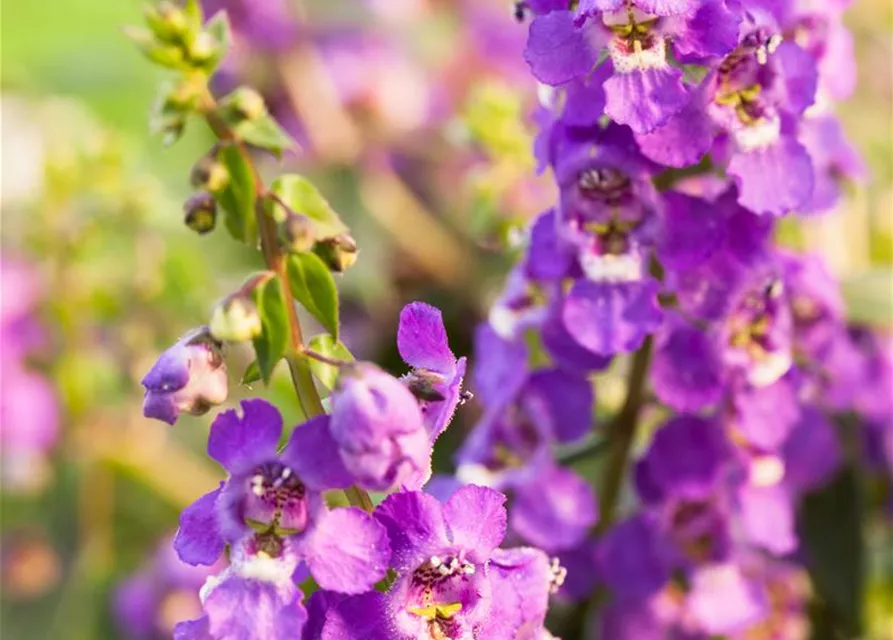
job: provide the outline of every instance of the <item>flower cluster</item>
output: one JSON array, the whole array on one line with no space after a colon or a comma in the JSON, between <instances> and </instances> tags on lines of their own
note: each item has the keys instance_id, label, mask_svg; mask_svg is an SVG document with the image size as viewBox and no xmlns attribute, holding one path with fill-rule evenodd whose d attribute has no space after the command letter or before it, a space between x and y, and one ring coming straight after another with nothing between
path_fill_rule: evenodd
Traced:
<instances>
[{"instance_id":1,"label":"flower cluster","mask_svg":"<svg viewBox=\"0 0 893 640\"><path fill-rule=\"evenodd\" d=\"M827 105L848 95L849 39L839 20L845 3L743 0L531 0L516 4L516 19L531 22L524 58L543 87L534 156L558 187L557 201L531 223L522 257L477 333L472 385L484 408L481 419L456 453L456 476L432 475L432 448L465 399L466 360L453 354L439 310L413 302L400 315L396 346L409 371L400 377L353 358L341 341L334 277L357 260L357 247L346 226L308 179L289 174L264 185L253 151L280 152L292 143L268 113L260 95L241 87L217 102L207 85L230 41L228 22L220 14L204 25L195 0L149 14L150 30L132 35L151 58L184 73L181 86L165 97L166 133L178 135L189 116L204 117L219 141L197 164L192 177L211 229L219 205L231 236L262 249L267 268L218 305L208 328L195 329L164 353L145 378L144 415L174 424L181 413L202 414L228 397L225 342L251 342L256 357L242 380L269 382L279 361L287 363L305 421L287 431L276 407L257 397L215 416L206 451L227 473L224 482L183 510L173 546L187 564L212 566L227 555L230 564L204 582L199 615L174 627L175 640L552 638L544 623L550 593L581 600L597 592L600 637L802 637L808 588L804 569L793 560L801 546L794 518L802 497L831 481L847 459L836 421L844 412L861 415L876 466L893 465L892 356L879 337L848 322L836 284L819 257L785 250L773 238L778 217L830 210L845 181L863 171ZM585 444L601 417L592 380L628 360L627 400L603 430L606 447ZM598 498L590 480L559 451L570 445L585 458L607 447L610 453ZM301 304L327 331L304 344L295 305ZM636 433L646 414L655 427L649 439ZM241 36L256 37L258 25L241 20ZM628 475L636 500L620 495ZM626 463L637 443L642 445L631 468Z\"/></svg>"},{"instance_id":2,"label":"flower cluster","mask_svg":"<svg viewBox=\"0 0 893 640\"><path fill-rule=\"evenodd\" d=\"M29 364L29 358L46 345L47 336L35 313L42 291L40 277L34 265L5 255L0 265L0 283L2 287L2 303L0 307L0 340L3 344L0 383L0 448L2 450L3 483L7 488L23 490L41 485L46 478L48 456L58 437L59 425L59 410L56 394L50 382Z\"/></svg>"}]
</instances>

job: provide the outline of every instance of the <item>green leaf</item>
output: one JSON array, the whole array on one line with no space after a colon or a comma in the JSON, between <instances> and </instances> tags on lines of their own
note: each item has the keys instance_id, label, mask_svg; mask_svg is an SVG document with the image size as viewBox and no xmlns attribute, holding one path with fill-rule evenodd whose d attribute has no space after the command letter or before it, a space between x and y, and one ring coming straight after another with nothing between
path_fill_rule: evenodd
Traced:
<instances>
[{"instance_id":1,"label":"green leaf","mask_svg":"<svg viewBox=\"0 0 893 640\"><path fill-rule=\"evenodd\" d=\"M187 20L189 30L192 32L198 32L202 27L204 18L202 8L199 0L186 0L183 8L184 14Z\"/></svg>"},{"instance_id":2,"label":"green leaf","mask_svg":"<svg viewBox=\"0 0 893 640\"><path fill-rule=\"evenodd\" d=\"M321 334L313 337L309 342L308 348L331 359L350 361L354 360L353 356L344 344L329 334ZM311 370L316 377L327 389L333 390L339 375L339 368L312 358L308 358Z\"/></svg>"},{"instance_id":3,"label":"green leaf","mask_svg":"<svg viewBox=\"0 0 893 640\"><path fill-rule=\"evenodd\" d=\"M255 350L257 358L257 367L261 379L268 384L275 366L285 353L288 342L289 325L285 299L282 293L279 277L270 279L257 287L253 290L255 303L261 315L263 329L261 335L253 340Z\"/></svg>"},{"instance_id":4,"label":"green leaf","mask_svg":"<svg viewBox=\"0 0 893 640\"><path fill-rule=\"evenodd\" d=\"M338 295L333 276L323 261L316 255L312 253L292 254L288 257L288 270L289 284L294 297L301 304L318 319L334 338L338 338Z\"/></svg>"},{"instance_id":5,"label":"green leaf","mask_svg":"<svg viewBox=\"0 0 893 640\"><path fill-rule=\"evenodd\" d=\"M297 148L297 144L281 126L276 121L273 117L268 114L252 120L242 120L235 127L236 134L244 141L256 147L268 150L281 157L283 151Z\"/></svg>"},{"instance_id":6,"label":"green leaf","mask_svg":"<svg viewBox=\"0 0 893 640\"><path fill-rule=\"evenodd\" d=\"M349 229L341 220L339 216L329 204L315 186L305 177L294 174L287 174L275 179L270 189L294 212L308 217L314 223L314 234L317 240L323 240L331 238L347 233ZM273 214L279 222L286 217L279 204L273 207Z\"/></svg>"},{"instance_id":7,"label":"green leaf","mask_svg":"<svg viewBox=\"0 0 893 640\"><path fill-rule=\"evenodd\" d=\"M804 497L798 519L798 530L807 567L816 592L812 613L815 637L840 638L855 638L861 635L861 610L864 594L865 564L865 549L862 531L863 502L856 468L848 466L829 484L820 490Z\"/></svg>"},{"instance_id":8,"label":"green leaf","mask_svg":"<svg viewBox=\"0 0 893 640\"><path fill-rule=\"evenodd\" d=\"M218 159L226 168L229 174L229 180L225 188L220 191L215 197L224 211L224 220L228 230L234 238L252 245L256 243L257 233L255 210L256 193L253 175L250 167L236 146L230 145L222 147Z\"/></svg>"},{"instance_id":9,"label":"green leaf","mask_svg":"<svg viewBox=\"0 0 893 640\"><path fill-rule=\"evenodd\" d=\"M243 385L249 385L260 380L261 378L259 367L256 360L250 363L243 374L240 383Z\"/></svg>"},{"instance_id":10,"label":"green leaf","mask_svg":"<svg viewBox=\"0 0 893 640\"><path fill-rule=\"evenodd\" d=\"M232 32L229 20L226 11L220 10L209 19L205 26L205 32L211 36L217 45L214 52L213 56L203 63L203 67L211 71L215 70L220 63L226 56L230 49L232 44Z\"/></svg>"}]
</instances>

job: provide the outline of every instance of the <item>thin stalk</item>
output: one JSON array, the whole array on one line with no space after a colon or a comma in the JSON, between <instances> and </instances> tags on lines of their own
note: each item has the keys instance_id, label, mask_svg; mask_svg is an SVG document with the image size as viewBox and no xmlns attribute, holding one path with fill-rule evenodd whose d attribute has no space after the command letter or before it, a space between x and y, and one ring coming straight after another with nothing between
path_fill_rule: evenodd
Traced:
<instances>
[{"instance_id":1,"label":"thin stalk","mask_svg":"<svg viewBox=\"0 0 893 640\"><path fill-rule=\"evenodd\" d=\"M624 406L610 425L608 437L611 443L611 450L602 488L600 494L601 516L597 532L603 532L613 521L616 516L616 510L628 463L629 456L635 436L640 411L643 403L646 379L653 345L652 337L650 335L635 355L631 367L627 394Z\"/></svg>"},{"instance_id":2,"label":"thin stalk","mask_svg":"<svg viewBox=\"0 0 893 640\"><path fill-rule=\"evenodd\" d=\"M279 276L288 319L289 331L289 350L285 357L298 401L305 417L310 418L323 414L324 408L314 382L308 362L301 356L305 350L301 325L296 310L296 304L289 286L285 257L280 248L275 221L264 210L263 201L270 193L267 189L248 149L238 138L218 112L218 105L206 84L198 107L209 126L218 138L235 146L250 169L256 195L255 215L259 232L261 248L267 268ZM351 487L345 492L351 504L370 512L373 508L371 500L365 491L357 487Z\"/></svg>"}]
</instances>

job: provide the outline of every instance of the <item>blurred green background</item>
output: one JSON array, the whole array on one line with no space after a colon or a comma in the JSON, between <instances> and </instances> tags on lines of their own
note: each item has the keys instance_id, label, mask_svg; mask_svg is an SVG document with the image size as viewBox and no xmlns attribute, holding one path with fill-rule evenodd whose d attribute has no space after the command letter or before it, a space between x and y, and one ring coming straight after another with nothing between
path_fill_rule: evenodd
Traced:
<instances>
[{"instance_id":1,"label":"blurred green background","mask_svg":"<svg viewBox=\"0 0 893 640\"><path fill-rule=\"evenodd\" d=\"M137 568L162 536L174 529L180 508L215 485L219 472L202 454L209 417L186 419L174 429L142 419L139 380L158 354L186 329L205 321L214 301L237 285L250 270L260 268L259 259L221 233L198 238L182 225L181 203L189 193L188 170L211 143L202 126L192 126L178 146L168 149L147 131L148 113L164 74L143 61L120 31L122 25L140 23L140 3L133 0L35 0L3 3L2 12L2 225L4 254L27 258L43 279L42 323L49 328L49 346L35 358L56 383L62 407L62 435L45 468L34 468L22 486L5 485L2 500L2 636L11 640L120 638L110 615L109 592L122 577ZM405 301L421 298L444 307L455 352L470 354L471 330L499 285L511 258L492 249L503 231L493 209L521 221L549 200L546 187L522 190L509 202L499 201L491 191L518 189L518 177L530 169L527 132L511 129L533 92L519 99L484 70L466 82L457 118L467 129L458 139L447 126L425 152L431 156L414 182L393 172L361 173L342 158L321 156L297 165L311 173L354 230L362 251L360 263L340 283L346 297L346 341L359 357L371 357L399 370L393 341L397 311ZM860 0L849 13L860 65L857 94L839 109L846 128L871 168L871 182L853 190L840 214L785 226L787 240L822 251L842 280L852 316L889 329L893 315L893 153L890 146L893 133L893 9L889 0ZM893 638L893 612L886 608L893 586L880 561L875 563L870 604L874 638ZM434 18L425 28L427 56L434 70L445 68L436 57L451 55L450 31ZM297 415L286 380L278 379L269 393L291 420ZM307 1L311 14L350 13L350 2ZM877 534L878 558L884 558L890 538ZM412 150L412 131L397 142ZM474 420L474 407L461 416L466 424ZM232 366L234 385L242 373ZM442 1L439 15L451 9Z\"/></svg>"}]
</instances>

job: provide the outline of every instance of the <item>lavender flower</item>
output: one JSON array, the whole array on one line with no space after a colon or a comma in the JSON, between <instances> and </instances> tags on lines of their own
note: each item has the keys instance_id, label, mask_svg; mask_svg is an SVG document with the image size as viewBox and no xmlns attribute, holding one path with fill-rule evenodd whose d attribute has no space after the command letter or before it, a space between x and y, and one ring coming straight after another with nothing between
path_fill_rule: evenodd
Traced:
<instances>
[{"instance_id":1,"label":"lavender flower","mask_svg":"<svg viewBox=\"0 0 893 640\"><path fill-rule=\"evenodd\" d=\"M145 391L143 414L147 417L158 419L173 425L182 413L202 415L212 407L225 401L228 393L227 371L221 344L212 337L206 328L202 327L191 331L161 355L142 381Z\"/></svg>"},{"instance_id":2,"label":"lavender flower","mask_svg":"<svg viewBox=\"0 0 893 640\"><path fill-rule=\"evenodd\" d=\"M295 428L283 452L277 454L277 446L282 430L282 419L276 408L260 399L242 401L242 417L232 410L221 413L213 422L207 452L229 472L227 480L217 489L201 497L183 512L174 545L181 559L190 564L213 564L228 543L233 544L255 531L272 540L281 540L308 568L321 586L346 593L359 593L369 588L385 574L389 552L385 531L370 516L355 508L328 509L321 494L324 490L349 486L354 480L341 461L336 444L329 433L327 416L319 417Z\"/></svg>"}]
</instances>

